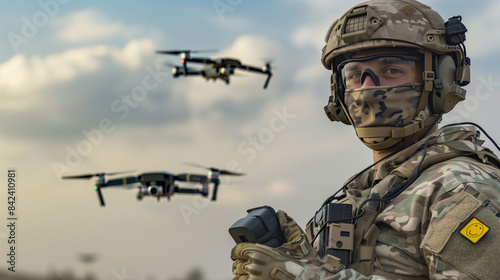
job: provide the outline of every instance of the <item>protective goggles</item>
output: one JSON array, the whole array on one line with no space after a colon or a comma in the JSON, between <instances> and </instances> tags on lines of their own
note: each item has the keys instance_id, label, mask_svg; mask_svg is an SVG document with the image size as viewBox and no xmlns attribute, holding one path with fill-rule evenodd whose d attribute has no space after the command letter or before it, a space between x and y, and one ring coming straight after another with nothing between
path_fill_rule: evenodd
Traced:
<instances>
[{"instance_id":1,"label":"protective goggles","mask_svg":"<svg viewBox=\"0 0 500 280\"><path fill-rule=\"evenodd\" d=\"M422 82L423 61L423 55L408 55L404 54L398 55L379 54L360 58L352 58L342 61L337 67L337 73L341 73L341 77L344 89L348 90L357 89L366 86L383 86L396 85L410 83L418 83Z\"/></svg>"}]
</instances>

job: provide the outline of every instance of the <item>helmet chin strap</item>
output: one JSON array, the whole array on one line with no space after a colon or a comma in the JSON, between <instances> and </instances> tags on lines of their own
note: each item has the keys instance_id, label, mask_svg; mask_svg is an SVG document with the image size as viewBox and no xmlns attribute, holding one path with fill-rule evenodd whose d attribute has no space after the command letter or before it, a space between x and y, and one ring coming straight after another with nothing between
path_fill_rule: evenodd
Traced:
<instances>
[{"instance_id":1,"label":"helmet chin strap","mask_svg":"<svg viewBox=\"0 0 500 280\"><path fill-rule=\"evenodd\" d=\"M376 86L380 86L380 80L378 76L370 69L369 68L365 68L362 72L361 74L360 81L361 85L363 85L367 76L370 76L373 81L374 82Z\"/></svg>"}]
</instances>

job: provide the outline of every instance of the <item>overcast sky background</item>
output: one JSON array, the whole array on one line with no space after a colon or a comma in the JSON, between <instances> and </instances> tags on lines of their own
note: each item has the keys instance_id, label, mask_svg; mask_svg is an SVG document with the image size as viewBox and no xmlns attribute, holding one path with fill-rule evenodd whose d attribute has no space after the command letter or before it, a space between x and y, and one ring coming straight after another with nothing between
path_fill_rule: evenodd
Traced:
<instances>
[{"instance_id":1,"label":"overcast sky background","mask_svg":"<svg viewBox=\"0 0 500 280\"><path fill-rule=\"evenodd\" d=\"M234 243L227 231L231 224L246 214L246 209L266 204L286 211L303 227L326 197L336 191L345 180L371 163L371 152L358 141L351 127L329 121L322 112L329 95L329 72L322 68L319 60L325 34L330 24L354 3L336 0L247 1L243 0L183 1L40 1L1 1L0 18L0 163L3 181L0 202L0 222L7 224L7 169L17 169L17 271L45 276L51 271L74 270L78 277L90 272L102 279L117 279L123 274L140 279L169 279L182 277L190 270L199 268L208 280L231 279L230 251ZM443 121L474 121L483 126L492 137L500 139L498 111L500 86L498 14L500 6L498 1L434 1L425 1L447 18L460 14L467 27L467 53L472 59L472 82L467 88L469 98ZM92 181L60 181L60 175L107 171L135 170L135 174L149 171L188 172L206 174L204 170L185 165L185 161L247 173L245 177L224 179L216 203L200 196L176 195L169 201L147 197L137 202L135 190L103 189L106 208L99 206ZM207 82L198 77L173 79L168 68L157 66L162 62L178 63L179 58L154 54L159 49L218 50L204 55L212 57L231 56L258 67L271 59L274 73L267 90L262 90L265 75L239 71L228 86L222 82ZM8 231L6 226L0 226L0 259L6 259ZM80 253L97 254L98 261L87 266L77 260ZM143 95L133 95L138 86L144 86L146 81L148 88ZM7 263L1 260L0 269L7 271Z\"/></svg>"}]
</instances>

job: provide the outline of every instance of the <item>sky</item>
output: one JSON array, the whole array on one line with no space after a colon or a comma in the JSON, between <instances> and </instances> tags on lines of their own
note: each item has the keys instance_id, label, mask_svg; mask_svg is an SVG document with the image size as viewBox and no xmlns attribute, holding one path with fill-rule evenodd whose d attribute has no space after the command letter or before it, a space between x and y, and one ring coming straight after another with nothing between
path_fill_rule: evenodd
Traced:
<instances>
[{"instance_id":1,"label":"sky","mask_svg":"<svg viewBox=\"0 0 500 280\"><path fill-rule=\"evenodd\" d=\"M327 28L352 5L352 1L328 0L250 1L246 0L178 1L107 1L41 0L37 1L1 1L0 18L0 163L4 190L0 197L0 220L8 226L8 170L16 170L16 272L43 275L72 270L79 278L90 273L101 279L178 279L194 269L201 271L206 279L232 279L230 253L234 243L227 229L250 208L265 205L284 210L303 227L326 198L340 188L349 177L372 163L371 153L355 136L352 127L328 121L323 110L329 95L329 73L319 62ZM468 121L478 123L495 139L500 139L499 121L495 114L500 103L499 34L496 25L500 2L491 0L477 1L425 1L446 18L461 14L467 29L467 53L471 58L472 83L467 86L467 99L444 117L443 124ZM205 170L189 166L187 162L245 173L242 177L223 178L217 201L213 202L198 195L174 195L171 200L146 197L138 202L135 189L103 189L106 207L100 207L91 180L62 181L60 176L86 173L128 171L132 174L154 171L205 174ZM262 89L266 76L237 70L229 85L194 77L174 79L165 63L179 63L179 57L154 54L156 50L170 49L214 50L200 55L211 57L233 57L258 68L271 61L274 73L267 90ZM0 226L0 259L8 259L10 230L7 226ZM87 265L79 260L82 253L96 255L96 261ZM2 260L0 270L7 271L9 264ZM489 140L484 145L494 148Z\"/></svg>"}]
</instances>

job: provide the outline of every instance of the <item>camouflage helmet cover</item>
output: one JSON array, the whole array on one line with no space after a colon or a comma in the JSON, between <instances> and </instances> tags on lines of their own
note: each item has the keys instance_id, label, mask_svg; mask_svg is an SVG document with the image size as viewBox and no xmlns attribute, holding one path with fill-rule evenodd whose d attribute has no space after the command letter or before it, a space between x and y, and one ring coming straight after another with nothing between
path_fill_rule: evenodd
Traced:
<instances>
[{"instance_id":1,"label":"camouflage helmet cover","mask_svg":"<svg viewBox=\"0 0 500 280\"><path fill-rule=\"evenodd\" d=\"M446 44L445 22L439 14L428 6L413 0L373 0L356 5L331 26L328 32L325 46L322 53L322 63L327 69L331 69L331 60L343 54L362 49L386 47L400 47L423 48L440 53L456 53L458 62L462 60L462 53L459 47Z\"/></svg>"}]
</instances>

